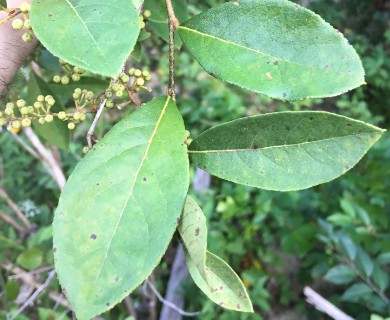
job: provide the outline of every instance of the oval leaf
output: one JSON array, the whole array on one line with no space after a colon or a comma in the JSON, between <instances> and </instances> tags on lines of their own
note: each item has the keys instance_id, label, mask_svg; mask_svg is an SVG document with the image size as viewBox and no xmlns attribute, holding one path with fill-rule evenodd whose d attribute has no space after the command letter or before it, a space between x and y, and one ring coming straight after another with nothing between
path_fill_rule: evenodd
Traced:
<instances>
[{"instance_id":1,"label":"oval leaf","mask_svg":"<svg viewBox=\"0 0 390 320\"><path fill-rule=\"evenodd\" d=\"M222 4L194 17L178 27L179 34L188 49L206 71L215 77L250 90L265 94L271 97L286 100L297 100L310 97L325 97L338 95L359 86L364 83L364 72L361 61L353 48L342 35L319 16L306 9L286 0L240 0Z\"/></svg>"},{"instance_id":2,"label":"oval leaf","mask_svg":"<svg viewBox=\"0 0 390 320\"><path fill-rule=\"evenodd\" d=\"M49 51L58 57L72 64L106 76L114 76L120 72L121 67L131 52L137 40L140 28L138 13L131 0L119 0L105 1L98 3L88 0L34 0L31 9L31 21L34 32L39 40ZM119 36L123 34L127 35L125 37Z\"/></svg>"},{"instance_id":3,"label":"oval leaf","mask_svg":"<svg viewBox=\"0 0 390 320\"><path fill-rule=\"evenodd\" d=\"M325 112L282 112L243 118L209 129L196 138L189 147L191 159L199 167L212 174L227 180L242 184L270 190L285 191L305 189L335 179L353 167L363 156L372 145L380 138L384 131L368 124L341 116Z\"/></svg>"},{"instance_id":4,"label":"oval leaf","mask_svg":"<svg viewBox=\"0 0 390 320\"><path fill-rule=\"evenodd\" d=\"M183 206L188 187L188 160L186 147L183 142L186 138L183 120L173 101L167 97L161 97L142 107L114 126L104 138L94 147L78 165L70 177L62 193L53 223L53 235L55 263L60 282L79 320L88 319L112 307L137 287L152 271L159 262L169 243L176 228Z\"/></svg>"},{"instance_id":5,"label":"oval leaf","mask_svg":"<svg viewBox=\"0 0 390 320\"><path fill-rule=\"evenodd\" d=\"M199 288L214 302L224 308L242 312L253 312L252 304L243 284L238 276L224 260L209 252L207 252L206 259L206 267L205 271L207 275L207 283L199 272L197 267L186 250L184 250L186 259L187 266L192 278Z\"/></svg>"},{"instance_id":6,"label":"oval leaf","mask_svg":"<svg viewBox=\"0 0 390 320\"><path fill-rule=\"evenodd\" d=\"M182 242L190 258L197 268L199 273L207 283L207 278L205 270L206 264L207 238L207 231L206 220L201 208L198 205L192 197L187 196L182 215L178 228Z\"/></svg>"}]
</instances>

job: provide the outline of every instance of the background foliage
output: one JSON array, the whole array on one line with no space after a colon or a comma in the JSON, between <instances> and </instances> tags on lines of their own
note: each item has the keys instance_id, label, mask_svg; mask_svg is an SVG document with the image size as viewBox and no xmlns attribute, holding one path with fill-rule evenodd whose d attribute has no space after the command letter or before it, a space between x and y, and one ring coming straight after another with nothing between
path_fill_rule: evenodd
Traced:
<instances>
[{"instance_id":1,"label":"background foliage","mask_svg":"<svg viewBox=\"0 0 390 320\"><path fill-rule=\"evenodd\" d=\"M309 285L355 319L369 319L371 315L390 316L389 296L390 246L390 134L385 134L358 166L336 181L300 192L279 193L241 186L213 178L211 188L200 193L191 192L205 211L209 231L208 248L229 263L243 279L254 304L255 315L241 315L218 308L199 291L191 281L185 283L182 293L186 299L186 310L203 312L200 319L305 319L324 319L324 316L305 303L302 291L304 286ZM301 101L292 104L276 101L221 82L207 75L184 49L177 56L177 102L188 129L193 137L214 125L248 115L287 110L322 110L334 112L388 128L390 124L390 31L389 2L382 0L307 1L308 6L344 33L363 59L367 85L336 98ZM6 131L0 134L0 184L18 204L35 228L33 232L21 240L15 229L0 221L0 257L2 268L0 280L0 301L3 318L18 308L18 293L26 290L18 279L13 279L4 267L8 261L27 271L52 265L51 236L52 215L59 196L59 190L39 162L26 153ZM167 44L156 35L165 36L160 29L163 19L151 9L157 20L146 25L146 31L153 34L137 44L133 59L134 66L148 66L153 72L153 92L142 97L143 103L164 92L168 76L167 59L160 58L167 55ZM27 309L18 319L71 319L65 308L58 306L48 297L49 291L59 291L58 283L54 280L35 305ZM88 123L76 129L68 151L59 150L64 171L68 175L82 156ZM57 60L40 47L34 59L42 68L44 80L49 81L59 68ZM158 290L164 292L172 261L169 251L155 274ZM139 288L132 297L140 319L150 318L147 300ZM97 133L101 136L128 111L107 111ZM217 4L215 0L191 2L183 10L192 15ZM26 98L28 93L22 73L10 91L10 96ZM128 315L123 303L102 317L106 319L125 319ZM69 107L71 93L65 94L58 85L50 84L52 90L59 95L65 107ZM100 78L87 81L90 90L99 91ZM0 211L12 214L6 204L0 200ZM42 272L41 283L48 273Z\"/></svg>"}]
</instances>

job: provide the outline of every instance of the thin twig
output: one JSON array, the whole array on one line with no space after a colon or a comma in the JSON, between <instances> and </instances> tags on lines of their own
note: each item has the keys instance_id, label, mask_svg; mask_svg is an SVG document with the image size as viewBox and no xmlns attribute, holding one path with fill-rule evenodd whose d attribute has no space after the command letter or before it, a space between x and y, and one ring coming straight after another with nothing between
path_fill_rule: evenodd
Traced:
<instances>
[{"instance_id":1,"label":"thin twig","mask_svg":"<svg viewBox=\"0 0 390 320\"><path fill-rule=\"evenodd\" d=\"M6 16L8 17L0 21L0 26L6 23L10 20L12 19L21 13L21 10L19 9L15 9L15 12L8 16Z\"/></svg>"},{"instance_id":2,"label":"thin twig","mask_svg":"<svg viewBox=\"0 0 390 320\"><path fill-rule=\"evenodd\" d=\"M91 125L88 131L87 135L87 139L88 147L91 148L92 148L92 137L94 133L95 128L102 113L104 109L107 99L105 98L100 104L97 110L97 112Z\"/></svg>"},{"instance_id":3,"label":"thin twig","mask_svg":"<svg viewBox=\"0 0 390 320\"><path fill-rule=\"evenodd\" d=\"M133 302L130 296L128 296L124 299L124 303L129 314L134 317L135 320L137 317L136 311L135 311L134 307Z\"/></svg>"},{"instance_id":4,"label":"thin twig","mask_svg":"<svg viewBox=\"0 0 390 320\"><path fill-rule=\"evenodd\" d=\"M165 305L166 305L174 310L180 314L187 317L195 317L200 315L202 313L200 312L187 312L179 308L174 304L164 299L161 295L157 290L153 284L147 279L145 282L151 289L158 299L159 301Z\"/></svg>"},{"instance_id":5,"label":"thin twig","mask_svg":"<svg viewBox=\"0 0 390 320\"><path fill-rule=\"evenodd\" d=\"M310 304L312 305L318 310L328 315L334 319L337 320L354 320L354 319L343 312L327 300L313 290L309 287L305 287L304 289L304 293L306 297L306 301Z\"/></svg>"},{"instance_id":6,"label":"thin twig","mask_svg":"<svg viewBox=\"0 0 390 320\"><path fill-rule=\"evenodd\" d=\"M10 216L4 212L0 212L0 216L5 222L9 224L17 230L21 235L25 235L27 232L27 231L24 227L20 225Z\"/></svg>"},{"instance_id":7,"label":"thin twig","mask_svg":"<svg viewBox=\"0 0 390 320\"><path fill-rule=\"evenodd\" d=\"M13 137L22 147L24 149L29 153L35 158L39 160L41 160L39 156L34 149L24 142L24 141L19 135L12 132L9 133L13 136Z\"/></svg>"},{"instance_id":8,"label":"thin twig","mask_svg":"<svg viewBox=\"0 0 390 320\"><path fill-rule=\"evenodd\" d=\"M46 149L38 137L31 128L25 128L24 131L25 134L36 150L42 160L43 163L47 166L52 177L55 181L61 190L64 187L66 180L65 176L57 161L55 159L52 153Z\"/></svg>"},{"instance_id":9,"label":"thin twig","mask_svg":"<svg viewBox=\"0 0 390 320\"><path fill-rule=\"evenodd\" d=\"M18 315L22 313L30 304L34 302L43 291L47 288L54 277L56 273L55 270L53 270L49 273L48 277L44 283L31 295L29 299L27 299L24 303L19 309L14 312L10 319L11 320L15 319Z\"/></svg>"},{"instance_id":10,"label":"thin twig","mask_svg":"<svg viewBox=\"0 0 390 320\"><path fill-rule=\"evenodd\" d=\"M169 76L168 91L168 95L172 97L173 100L175 100L175 93L174 72L174 55L175 51L174 38L174 33L176 29L179 24L179 21L175 15L173 7L171 0L166 0L166 4L168 15L169 40Z\"/></svg>"},{"instance_id":11,"label":"thin twig","mask_svg":"<svg viewBox=\"0 0 390 320\"><path fill-rule=\"evenodd\" d=\"M31 224L20 209L19 208L8 195L4 188L0 187L0 197L4 199L12 210L23 223L28 229L31 229L32 225Z\"/></svg>"},{"instance_id":12,"label":"thin twig","mask_svg":"<svg viewBox=\"0 0 390 320\"><path fill-rule=\"evenodd\" d=\"M49 271L51 271L55 268L52 266L47 266L38 269L23 273L17 274L13 276L11 276L8 278L16 279L25 277L27 275L35 275L43 273Z\"/></svg>"}]
</instances>

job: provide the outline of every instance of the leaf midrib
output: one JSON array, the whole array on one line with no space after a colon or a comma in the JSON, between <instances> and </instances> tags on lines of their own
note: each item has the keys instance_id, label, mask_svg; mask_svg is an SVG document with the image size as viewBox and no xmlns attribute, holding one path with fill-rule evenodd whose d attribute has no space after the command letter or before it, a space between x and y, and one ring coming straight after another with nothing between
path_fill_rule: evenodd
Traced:
<instances>
[{"instance_id":1,"label":"leaf midrib","mask_svg":"<svg viewBox=\"0 0 390 320\"><path fill-rule=\"evenodd\" d=\"M255 152L267 150L272 149L284 148L298 146L314 144L314 143L330 141L348 137L364 136L366 135L379 134L379 132L373 132L371 133L364 133L353 135L349 135L341 136L333 138L329 138L325 139L299 143L294 144L290 144L260 148L248 148L236 149L206 150L188 150L188 153L196 154L203 153L223 153L236 152L251 151Z\"/></svg>"},{"instance_id":2,"label":"leaf midrib","mask_svg":"<svg viewBox=\"0 0 390 320\"><path fill-rule=\"evenodd\" d=\"M73 5L69 0L65 0L66 2L69 6L74 12L79 20L80 20L87 32L90 37L91 38L100 54L103 58L105 62L106 66L109 66L106 56L102 52L100 47L96 41L96 40L92 34L82 18L79 14L76 9Z\"/></svg>"},{"instance_id":3,"label":"leaf midrib","mask_svg":"<svg viewBox=\"0 0 390 320\"><path fill-rule=\"evenodd\" d=\"M168 96L163 108L156 123L155 127L149 140L146 147L144 155L136 172L134 176L134 179L129 192L128 196L119 216L118 221L112 234L112 236L108 244L107 249L101 264L97 275L95 279L95 284L98 279L100 275L109 252L111 245L121 221L126 207L132 195L134 188L143 165L146 160L149 151L154 138L156 134L163 116L169 103L171 98Z\"/></svg>"}]
</instances>

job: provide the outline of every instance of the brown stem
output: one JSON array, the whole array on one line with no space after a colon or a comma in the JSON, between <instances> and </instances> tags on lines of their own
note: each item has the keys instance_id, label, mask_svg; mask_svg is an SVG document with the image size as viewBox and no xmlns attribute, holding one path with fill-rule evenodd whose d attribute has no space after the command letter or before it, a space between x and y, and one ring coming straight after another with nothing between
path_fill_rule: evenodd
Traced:
<instances>
[{"instance_id":1,"label":"brown stem","mask_svg":"<svg viewBox=\"0 0 390 320\"><path fill-rule=\"evenodd\" d=\"M168 15L169 40L169 77L168 90L168 94L174 101L175 99L175 93L174 72L174 52L175 48L174 43L174 33L176 29L179 24L179 20L176 18L171 0L166 0L166 4Z\"/></svg>"},{"instance_id":2,"label":"brown stem","mask_svg":"<svg viewBox=\"0 0 390 320\"><path fill-rule=\"evenodd\" d=\"M19 225L20 224L10 216L5 213L0 211L0 218L4 220L5 222L9 224L13 227L22 235L26 234L27 231L26 230L23 226Z\"/></svg>"},{"instance_id":3,"label":"brown stem","mask_svg":"<svg viewBox=\"0 0 390 320\"><path fill-rule=\"evenodd\" d=\"M1 186L0 189L0 197L4 199L8 205L17 216L24 224L28 229L31 229L32 225L31 224L20 209L19 208L13 201L9 196L7 192Z\"/></svg>"}]
</instances>

